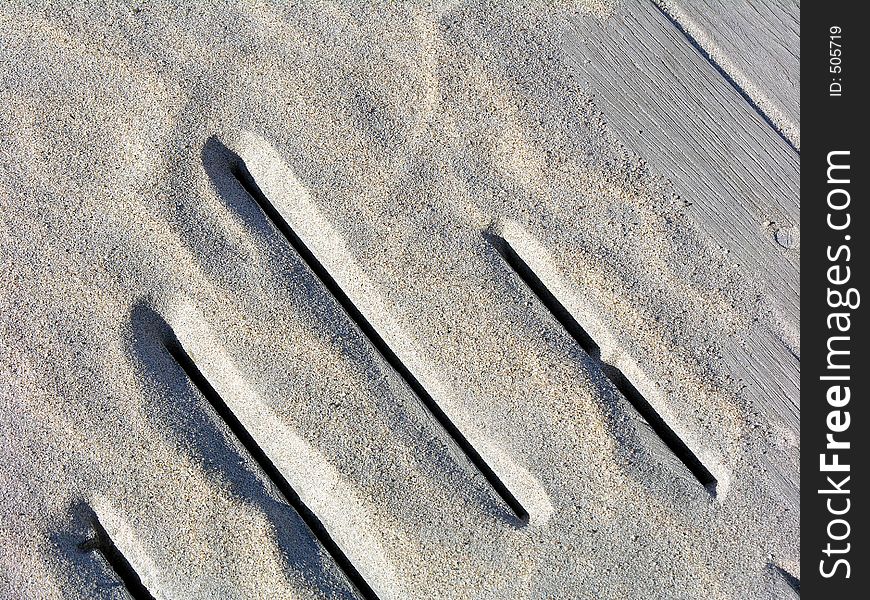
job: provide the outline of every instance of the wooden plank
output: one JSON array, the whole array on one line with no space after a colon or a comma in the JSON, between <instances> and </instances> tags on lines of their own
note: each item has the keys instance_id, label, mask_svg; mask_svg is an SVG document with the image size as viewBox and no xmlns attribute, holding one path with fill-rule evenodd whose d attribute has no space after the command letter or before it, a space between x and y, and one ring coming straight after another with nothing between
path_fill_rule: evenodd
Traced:
<instances>
[{"instance_id":1,"label":"wooden plank","mask_svg":"<svg viewBox=\"0 0 870 600\"><path fill-rule=\"evenodd\" d=\"M672 20L707 56L783 135L796 149L800 148L800 50L799 3L795 0L768 0L764 3L741 0L726 3L709 0L653 0Z\"/></svg>"},{"instance_id":2,"label":"wooden plank","mask_svg":"<svg viewBox=\"0 0 870 600\"><path fill-rule=\"evenodd\" d=\"M668 175L687 204L687 209L720 245L734 254L734 262L741 265L749 277L758 277L770 302L777 308L784 323L796 330L799 308L798 254L779 245L770 229L796 226L799 221L799 160L793 150L691 44L654 5L643 2L615 14L604 23L591 17L575 18L563 42L577 69L584 75L610 125L625 144L645 159L656 172Z\"/></svg>"},{"instance_id":3,"label":"wooden plank","mask_svg":"<svg viewBox=\"0 0 870 600\"><path fill-rule=\"evenodd\" d=\"M774 307L776 325L759 327L752 338L732 341L727 358L735 377L745 386L744 396L754 409L767 416L779 431L781 444L767 457L772 484L789 504L797 504L798 470L796 436L799 429L799 290L798 251L778 244L775 231L799 224L799 158L796 152L658 7L650 2L622 7L606 21L577 16L563 41L616 136L645 160L654 172L669 176L686 205L686 210L740 268L748 281L757 281L761 296Z\"/></svg>"}]
</instances>

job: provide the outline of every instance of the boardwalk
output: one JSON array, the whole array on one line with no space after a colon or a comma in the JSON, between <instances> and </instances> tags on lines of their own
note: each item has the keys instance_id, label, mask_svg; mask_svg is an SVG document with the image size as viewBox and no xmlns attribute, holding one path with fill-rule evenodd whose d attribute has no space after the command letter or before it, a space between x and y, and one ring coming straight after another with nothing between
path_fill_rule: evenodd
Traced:
<instances>
[{"instance_id":1,"label":"boardwalk","mask_svg":"<svg viewBox=\"0 0 870 600\"><path fill-rule=\"evenodd\" d=\"M0 597L270 598L794 598L799 593L799 196L800 128L797 2L632 1L589 2L524 7L474 3L279 6L256 2L180 7L171 2L40 11L12 1L0 8L0 154L0 432L2 436Z\"/></svg>"}]
</instances>

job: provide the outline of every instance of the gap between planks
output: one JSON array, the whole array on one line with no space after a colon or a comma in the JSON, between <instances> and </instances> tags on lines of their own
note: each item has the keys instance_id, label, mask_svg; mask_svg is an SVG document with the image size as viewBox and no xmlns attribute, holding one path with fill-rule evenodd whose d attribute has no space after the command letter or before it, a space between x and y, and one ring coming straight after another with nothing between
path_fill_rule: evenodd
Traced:
<instances>
[{"instance_id":1,"label":"gap between planks","mask_svg":"<svg viewBox=\"0 0 870 600\"><path fill-rule=\"evenodd\" d=\"M350 298L261 190L243 161L240 159L231 172L250 197L285 238L289 244L369 341L373 347L406 384L478 471L482 474L492 488L511 510L520 525L528 525L530 518L529 512L501 479L460 429L450 418L420 381L394 351L377 330Z\"/></svg>"}]
</instances>

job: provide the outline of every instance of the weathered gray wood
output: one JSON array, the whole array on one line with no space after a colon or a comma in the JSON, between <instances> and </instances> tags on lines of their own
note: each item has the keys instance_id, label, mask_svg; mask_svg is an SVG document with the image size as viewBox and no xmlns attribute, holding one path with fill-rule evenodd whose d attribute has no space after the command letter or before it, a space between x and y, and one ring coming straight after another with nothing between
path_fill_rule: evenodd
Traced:
<instances>
[{"instance_id":1,"label":"weathered gray wood","mask_svg":"<svg viewBox=\"0 0 870 600\"><path fill-rule=\"evenodd\" d=\"M640 154L657 172L669 174L688 205L687 210L702 222L714 239L731 252L749 276L759 275L772 302L779 308L786 323L797 323L799 300L798 257L779 246L766 225L791 226L799 222L799 163L792 149L688 41L654 5L643 3L624 8L603 24L592 18L576 19L576 31L565 36L566 51L573 52L578 70L587 78L609 123L627 145Z\"/></svg>"},{"instance_id":2,"label":"weathered gray wood","mask_svg":"<svg viewBox=\"0 0 870 600\"><path fill-rule=\"evenodd\" d=\"M799 3L795 0L768 0L764 2L741 0L726 2L707 0L654 0L672 19L755 105L796 148L800 148L800 74L799 70L800 50Z\"/></svg>"},{"instance_id":3,"label":"weathered gray wood","mask_svg":"<svg viewBox=\"0 0 870 600\"><path fill-rule=\"evenodd\" d=\"M757 280L761 294L777 311L782 330L760 329L755 337L734 343L728 358L736 375L746 386L746 398L761 412L782 425L784 439L792 439L799 429L799 370L797 328L799 313L799 291L798 252L778 245L774 232L799 223L799 158L792 148L655 4L645 2L623 6L605 22L589 17L576 18L565 36L566 51L572 55L583 80L587 82L609 125L623 142L647 161L653 171L670 176L689 213L732 258L749 280ZM772 456L772 477L783 495L796 504L797 469L796 447L785 441L782 455ZM752 29L733 33L734 37L751 37Z\"/></svg>"}]
</instances>

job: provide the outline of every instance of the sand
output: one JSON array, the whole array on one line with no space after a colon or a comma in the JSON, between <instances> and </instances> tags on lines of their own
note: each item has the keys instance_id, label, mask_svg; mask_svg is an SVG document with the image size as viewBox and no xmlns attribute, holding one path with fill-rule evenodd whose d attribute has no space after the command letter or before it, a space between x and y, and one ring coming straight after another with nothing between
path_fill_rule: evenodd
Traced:
<instances>
[{"instance_id":1,"label":"sand","mask_svg":"<svg viewBox=\"0 0 870 600\"><path fill-rule=\"evenodd\" d=\"M35 6L15 1L0 8L0 214L0 428L4 458L0 474L0 596L22 598L124 597L119 577L102 551L81 549L98 522L155 598L354 598L360 594L311 529L165 347L175 339L378 598L788 598L781 568L798 578L798 510L766 472L770 453L797 461L797 440L753 408L727 359L725 346L764 331L786 332L752 277L692 219L670 180L623 146L561 52L565 18L607 19L612 5L533 2L522 7L453 2L370 6L336 3L279 5L250 1L180 7L170 2ZM715 495L696 479L603 373L601 362L616 365L717 479ZM233 175L241 166L395 357L385 356ZM584 351L500 255L497 240L506 240L601 348L600 360ZM443 424L452 423L524 511L520 516ZM393 362L399 361L444 413L436 416Z\"/></svg>"}]
</instances>

